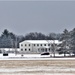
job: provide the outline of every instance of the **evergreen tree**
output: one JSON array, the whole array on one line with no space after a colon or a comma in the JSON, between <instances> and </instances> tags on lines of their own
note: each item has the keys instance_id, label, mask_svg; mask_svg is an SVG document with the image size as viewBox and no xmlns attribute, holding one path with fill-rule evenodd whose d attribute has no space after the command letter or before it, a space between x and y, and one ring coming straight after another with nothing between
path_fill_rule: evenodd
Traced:
<instances>
[{"instance_id":1,"label":"evergreen tree","mask_svg":"<svg viewBox=\"0 0 75 75\"><path fill-rule=\"evenodd\" d=\"M71 43L70 38L70 32L66 29L65 29L62 34L61 40L62 42L63 43L59 46L61 47L59 51L59 54L64 54L65 57L65 54L70 53L71 49L70 51L70 43L71 45L70 41Z\"/></svg>"},{"instance_id":2,"label":"evergreen tree","mask_svg":"<svg viewBox=\"0 0 75 75\"><path fill-rule=\"evenodd\" d=\"M71 50L73 50L74 55L75 53L75 27L71 32L70 30L71 40L71 44L70 47L71 45Z\"/></svg>"}]
</instances>

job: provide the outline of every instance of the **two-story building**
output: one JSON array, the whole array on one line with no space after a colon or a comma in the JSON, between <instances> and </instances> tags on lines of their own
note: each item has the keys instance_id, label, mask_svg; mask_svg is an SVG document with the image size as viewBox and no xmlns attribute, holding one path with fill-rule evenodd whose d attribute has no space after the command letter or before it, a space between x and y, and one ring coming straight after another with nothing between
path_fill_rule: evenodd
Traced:
<instances>
[{"instance_id":1,"label":"two-story building","mask_svg":"<svg viewBox=\"0 0 75 75\"><path fill-rule=\"evenodd\" d=\"M19 43L20 51L22 54L27 54L36 53L40 53L40 54L44 52L51 52L52 50L52 46L53 44L56 48L56 44L57 45L63 42L56 40L26 40L24 41Z\"/></svg>"}]
</instances>

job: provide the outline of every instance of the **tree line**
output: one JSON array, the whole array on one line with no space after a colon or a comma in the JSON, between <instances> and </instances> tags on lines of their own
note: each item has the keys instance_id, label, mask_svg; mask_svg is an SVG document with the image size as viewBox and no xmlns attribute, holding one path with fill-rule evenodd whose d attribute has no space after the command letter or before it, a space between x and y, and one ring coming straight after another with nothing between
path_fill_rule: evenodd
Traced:
<instances>
[{"instance_id":1,"label":"tree line","mask_svg":"<svg viewBox=\"0 0 75 75\"><path fill-rule=\"evenodd\" d=\"M61 33L55 34L57 33L49 33L48 35L42 34L44 33L32 32L25 35L26 36L21 35L17 35L12 32L11 32L6 29L5 28L0 37L0 48L12 48L19 47L19 43L25 40L59 40L64 42L60 45L61 47L62 49L61 49L60 48L59 53L63 52L61 50L64 49L63 50L64 53L66 53L66 48L68 53L68 49L69 51L72 50L73 50L74 54L75 52L75 28L73 29L70 31L66 30L68 29L63 29L65 30Z\"/></svg>"},{"instance_id":2,"label":"tree line","mask_svg":"<svg viewBox=\"0 0 75 75\"><path fill-rule=\"evenodd\" d=\"M59 54L64 54L65 57L66 54L70 54L70 55L72 54L70 53L75 54L75 27L74 29L70 31L69 32L66 28L61 35L61 38L59 40L63 42L59 45L60 47L60 49L58 49Z\"/></svg>"},{"instance_id":3,"label":"tree line","mask_svg":"<svg viewBox=\"0 0 75 75\"><path fill-rule=\"evenodd\" d=\"M61 34L50 33L49 35L41 34L43 33L32 32L25 35L26 36L21 35L17 35L12 32L10 32L6 29L5 28L0 37L0 48L12 48L19 47L19 43L25 40L52 40L59 39Z\"/></svg>"}]
</instances>

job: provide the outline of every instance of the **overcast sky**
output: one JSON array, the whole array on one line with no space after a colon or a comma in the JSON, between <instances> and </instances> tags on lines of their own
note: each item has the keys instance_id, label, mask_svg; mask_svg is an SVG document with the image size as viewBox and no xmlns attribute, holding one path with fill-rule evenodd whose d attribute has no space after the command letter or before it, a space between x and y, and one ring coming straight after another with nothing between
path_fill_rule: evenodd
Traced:
<instances>
[{"instance_id":1,"label":"overcast sky","mask_svg":"<svg viewBox=\"0 0 75 75\"><path fill-rule=\"evenodd\" d=\"M9 1L11 2L7 1L0 1L0 34L2 33L4 29L7 29L12 32L18 35L24 35L30 32L40 32L46 34L50 33L51 32L59 33L63 32L63 31L65 28L69 30L72 30L75 26L75 1Z\"/></svg>"}]
</instances>

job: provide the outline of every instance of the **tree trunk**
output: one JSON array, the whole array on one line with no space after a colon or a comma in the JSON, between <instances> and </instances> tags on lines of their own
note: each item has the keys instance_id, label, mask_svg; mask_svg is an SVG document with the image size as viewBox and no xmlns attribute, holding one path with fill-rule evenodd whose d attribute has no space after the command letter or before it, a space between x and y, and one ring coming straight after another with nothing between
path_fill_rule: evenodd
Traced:
<instances>
[{"instance_id":1,"label":"tree trunk","mask_svg":"<svg viewBox=\"0 0 75 75\"><path fill-rule=\"evenodd\" d=\"M66 56L64 52L64 58Z\"/></svg>"},{"instance_id":2,"label":"tree trunk","mask_svg":"<svg viewBox=\"0 0 75 75\"><path fill-rule=\"evenodd\" d=\"M55 58L55 52L53 53L54 55Z\"/></svg>"}]
</instances>

